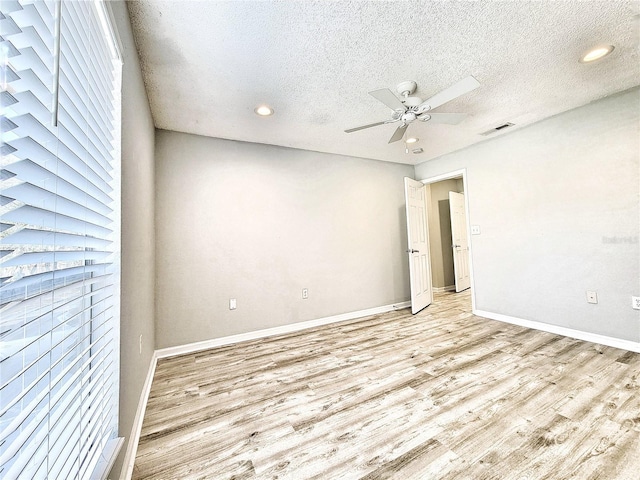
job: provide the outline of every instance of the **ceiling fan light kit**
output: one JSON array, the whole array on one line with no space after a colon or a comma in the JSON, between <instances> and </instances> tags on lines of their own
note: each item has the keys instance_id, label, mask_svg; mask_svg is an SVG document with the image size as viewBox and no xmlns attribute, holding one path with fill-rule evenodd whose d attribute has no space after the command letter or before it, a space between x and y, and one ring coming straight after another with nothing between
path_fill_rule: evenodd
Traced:
<instances>
[{"instance_id":1,"label":"ceiling fan light kit","mask_svg":"<svg viewBox=\"0 0 640 480\"><path fill-rule=\"evenodd\" d=\"M424 101L419 98L411 95L416 91L417 85L415 81L406 81L399 83L396 87L396 92L403 98L398 98L390 89L380 89L368 93L394 111L388 120L345 130L346 134L367 128L392 123L401 122L392 136L388 143L393 143L402 139L409 124L417 119L423 122L431 121L435 123L456 125L465 118L466 114L456 113L431 113L430 111L446 103L479 87L480 83L471 75Z\"/></svg>"}]
</instances>

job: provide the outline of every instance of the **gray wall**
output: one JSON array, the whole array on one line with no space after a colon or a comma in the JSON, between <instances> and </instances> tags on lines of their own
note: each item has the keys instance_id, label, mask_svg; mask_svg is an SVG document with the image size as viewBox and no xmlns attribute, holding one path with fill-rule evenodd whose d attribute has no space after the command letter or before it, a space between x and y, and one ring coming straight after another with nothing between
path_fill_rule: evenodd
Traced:
<instances>
[{"instance_id":1,"label":"gray wall","mask_svg":"<svg viewBox=\"0 0 640 480\"><path fill-rule=\"evenodd\" d=\"M156 134L156 271L157 293L156 347L161 348L262 329L405 301L409 297L403 176L413 177L414 167L286 148L223 140L159 130ZM237 298L237 310L229 311L229 298ZM302 288L309 288L309 299L302 300Z\"/></svg>"},{"instance_id":2,"label":"gray wall","mask_svg":"<svg viewBox=\"0 0 640 480\"><path fill-rule=\"evenodd\" d=\"M455 277L453 259L450 209L449 202L449 191L463 193L462 181L457 179L451 179L427 185L429 204L429 239L433 288L439 288L455 286Z\"/></svg>"},{"instance_id":3,"label":"gray wall","mask_svg":"<svg viewBox=\"0 0 640 480\"><path fill-rule=\"evenodd\" d=\"M631 309L631 295L640 295L640 253L638 240L640 224L640 165L640 90L636 89L594 103L417 166L416 178L423 179L466 167L470 222L481 226L481 236L472 235L474 285L477 309L633 341L640 341L640 312ZM599 305L586 304L586 290L598 291Z\"/></svg>"},{"instance_id":4,"label":"gray wall","mask_svg":"<svg viewBox=\"0 0 640 480\"><path fill-rule=\"evenodd\" d=\"M155 346L154 321L154 163L154 127L141 74L138 58L133 39L126 5L122 2L110 2L122 44L123 66L122 85L122 223L121 305L120 390L119 434L127 438L109 478L118 478L138 404ZM142 354L139 350L140 334L143 338Z\"/></svg>"}]
</instances>

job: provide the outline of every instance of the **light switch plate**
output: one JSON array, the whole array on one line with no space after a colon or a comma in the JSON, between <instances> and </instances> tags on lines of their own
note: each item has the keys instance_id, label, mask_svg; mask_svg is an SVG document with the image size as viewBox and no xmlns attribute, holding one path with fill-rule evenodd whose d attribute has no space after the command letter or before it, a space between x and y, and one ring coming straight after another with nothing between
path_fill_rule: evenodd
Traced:
<instances>
[{"instance_id":1,"label":"light switch plate","mask_svg":"<svg viewBox=\"0 0 640 480\"><path fill-rule=\"evenodd\" d=\"M235 298L231 298L229 301L229 309L232 310L236 309L237 305L236 299Z\"/></svg>"},{"instance_id":2,"label":"light switch plate","mask_svg":"<svg viewBox=\"0 0 640 480\"><path fill-rule=\"evenodd\" d=\"M596 304L598 303L597 292L593 291L588 291L586 292L587 298L587 302L592 304Z\"/></svg>"}]
</instances>

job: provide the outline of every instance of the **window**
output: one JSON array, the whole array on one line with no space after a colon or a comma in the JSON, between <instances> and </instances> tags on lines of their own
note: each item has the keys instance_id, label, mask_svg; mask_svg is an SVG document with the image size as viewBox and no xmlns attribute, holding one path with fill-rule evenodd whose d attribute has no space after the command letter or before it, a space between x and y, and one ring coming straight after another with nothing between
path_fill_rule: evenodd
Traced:
<instances>
[{"instance_id":1,"label":"window","mask_svg":"<svg viewBox=\"0 0 640 480\"><path fill-rule=\"evenodd\" d=\"M119 171L120 87L121 65L106 6L99 1L2 0L0 20L2 70L1 74L2 158L0 181L0 478L83 479L105 476L111 459L122 441L118 437L120 188Z\"/></svg>"}]
</instances>

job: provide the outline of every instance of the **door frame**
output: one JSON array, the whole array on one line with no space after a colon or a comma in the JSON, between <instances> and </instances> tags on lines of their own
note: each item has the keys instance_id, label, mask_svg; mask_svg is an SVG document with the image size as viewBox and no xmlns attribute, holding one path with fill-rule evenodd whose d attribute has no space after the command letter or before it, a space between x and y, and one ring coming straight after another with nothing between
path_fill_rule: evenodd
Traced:
<instances>
[{"instance_id":1,"label":"door frame","mask_svg":"<svg viewBox=\"0 0 640 480\"><path fill-rule=\"evenodd\" d=\"M476 311L476 294L474 278L473 245L471 239L470 208L470 197L468 189L467 171L465 167L461 169L452 171L442 174L417 180L426 185L439 182L445 180L453 179L462 177L465 196L465 208L467 227L467 237L469 248L469 271L471 291L472 307L472 311ZM427 208L427 217L429 213Z\"/></svg>"}]
</instances>

